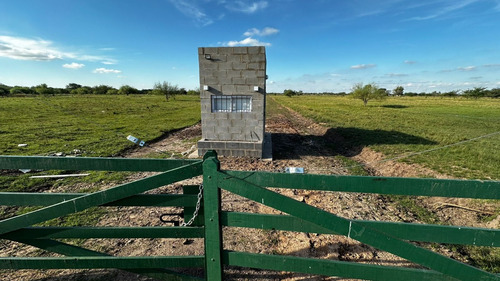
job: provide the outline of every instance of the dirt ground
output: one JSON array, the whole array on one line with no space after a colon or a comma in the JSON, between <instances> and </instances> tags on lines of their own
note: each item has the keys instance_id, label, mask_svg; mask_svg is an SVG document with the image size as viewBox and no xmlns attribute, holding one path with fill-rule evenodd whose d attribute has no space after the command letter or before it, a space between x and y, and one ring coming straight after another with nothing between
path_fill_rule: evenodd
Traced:
<instances>
[{"instance_id":1,"label":"dirt ground","mask_svg":"<svg viewBox=\"0 0 500 281\"><path fill-rule=\"evenodd\" d=\"M324 126L313 122L288 109L282 108L282 113L272 115L267 120L266 131L272 133L273 147L273 161L262 161L250 158L220 157L221 169L257 171L283 172L286 167L303 167L308 174L335 174L350 175L350 169L336 156L343 155L355 161L369 174L380 176L450 178L419 165L384 160L385 156L368 148L345 148L343 139ZM236 228L225 228L223 232L224 249L257 253L279 254L385 265L416 266L400 258L365 245L343 236ZM369 194L272 189L280 193L345 218L382 221L419 222L415 214L405 212L385 196ZM203 251L203 239L117 239L111 240L91 239L84 242L83 246L117 256L136 256L201 255ZM480 206L472 199L419 198L418 203L432 211L443 222L454 225L499 228L500 216L489 222L482 222L478 212L494 208L484 203ZM20 270L16 271L0 271L0 280L52 280L152 280L128 272L117 270ZM137 158L160 152L173 157L185 156L194 152L193 141L202 137L200 124L176 132L147 147L130 151L123 156ZM153 208L107 207L108 212L98 223L103 226L158 226L165 225L158 219L161 214L181 212L175 208ZM277 272L236 268L225 268L226 280L351 280L332 277L323 277ZM222 195L222 210L261 213L280 213L275 210L224 191ZM0 241L0 256L58 256L12 242ZM182 193L182 185L202 183L199 177L151 191L151 193ZM137 179L154 173L140 173L130 176L129 180ZM443 248L441 252L450 256L454 255ZM198 275L203 273L195 270L187 273ZM452 205L469 207L469 209L450 207ZM178 216L172 215L171 220L179 220Z\"/></svg>"}]
</instances>

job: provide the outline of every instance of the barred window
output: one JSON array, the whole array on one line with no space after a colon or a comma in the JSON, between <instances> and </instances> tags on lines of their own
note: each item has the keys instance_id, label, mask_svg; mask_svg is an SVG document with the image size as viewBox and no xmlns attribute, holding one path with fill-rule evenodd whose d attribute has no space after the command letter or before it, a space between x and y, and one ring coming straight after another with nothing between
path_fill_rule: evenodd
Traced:
<instances>
[{"instance_id":1,"label":"barred window","mask_svg":"<svg viewBox=\"0 0 500 281\"><path fill-rule=\"evenodd\" d=\"M212 101L212 112L251 112L252 108L252 96L218 96L214 95L211 97Z\"/></svg>"}]
</instances>

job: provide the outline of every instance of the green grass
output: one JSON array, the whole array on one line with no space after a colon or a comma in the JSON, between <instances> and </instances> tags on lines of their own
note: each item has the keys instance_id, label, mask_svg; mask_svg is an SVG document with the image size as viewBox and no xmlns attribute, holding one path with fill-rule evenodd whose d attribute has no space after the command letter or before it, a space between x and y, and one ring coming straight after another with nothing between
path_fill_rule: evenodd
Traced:
<instances>
[{"instance_id":1,"label":"green grass","mask_svg":"<svg viewBox=\"0 0 500 281\"><path fill-rule=\"evenodd\" d=\"M330 127L333 132L345 138L344 146L350 149L367 146L386 155L391 158L443 147L448 145L452 146L404 158L402 161L422 164L434 170L460 178L500 179L500 99L470 99L454 98L392 97L382 101L370 101L366 108L361 101L347 97L327 96L307 96L295 97L273 96L271 98L309 118ZM495 135L457 145L453 144L497 132L499 133Z\"/></svg>"},{"instance_id":2,"label":"green grass","mask_svg":"<svg viewBox=\"0 0 500 281\"><path fill-rule=\"evenodd\" d=\"M180 96L168 102L161 96L142 95L132 96L119 96L89 95L85 96L18 97L4 98L0 99L0 155L47 155L51 153L60 152L70 155L77 152L83 156L90 156L99 157L116 155L135 145L126 139L127 135L132 135L142 140L149 141L157 139L168 132L189 126L199 122L200 118L199 98L192 96ZM29 144L25 147L18 147L18 144Z\"/></svg>"},{"instance_id":3,"label":"green grass","mask_svg":"<svg viewBox=\"0 0 500 281\"><path fill-rule=\"evenodd\" d=\"M159 138L168 132L192 125L200 121L199 97L181 96L166 102L163 96L104 96L100 95L78 96L65 96L33 97L18 97L0 98L0 155L48 155L58 152L62 152L67 155L74 155L76 150L80 156L92 157L115 156L136 145L126 139L129 134L146 141L151 141ZM79 183L120 183L131 173L118 172L92 171L89 176L84 177L60 179L30 179L33 173L26 174L12 173L0 174L0 191L41 192L57 186L69 186ZM64 171L44 171L38 174L58 174ZM25 147L17 147L22 143L29 144Z\"/></svg>"}]
</instances>

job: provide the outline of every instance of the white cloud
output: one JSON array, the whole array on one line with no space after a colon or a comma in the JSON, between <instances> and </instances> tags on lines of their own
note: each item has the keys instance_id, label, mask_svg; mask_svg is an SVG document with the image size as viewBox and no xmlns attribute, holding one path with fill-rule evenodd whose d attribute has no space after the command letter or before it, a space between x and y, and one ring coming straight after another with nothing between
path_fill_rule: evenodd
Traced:
<instances>
[{"instance_id":1,"label":"white cloud","mask_svg":"<svg viewBox=\"0 0 500 281\"><path fill-rule=\"evenodd\" d=\"M170 0L170 1L174 6L174 7L186 16L191 18L198 24L202 26L206 26L212 24L213 20L205 14L203 10L197 5L192 1L180 0Z\"/></svg>"},{"instance_id":2,"label":"white cloud","mask_svg":"<svg viewBox=\"0 0 500 281\"><path fill-rule=\"evenodd\" d=\"M64 53L51 46L52 42L46 40L38 39L31 39L18 37L4 36L0 36L0 56L18 60L52 61L51 60L61 59L65 57L71 57L71 54Z\"/></svg>"},{"instance_id":3,"label":"white cloud","mask_svg":"<svg viewBox=\"0 0 500 281\"><path fill-rule=\"evenodd\" d=\"M4 36L0 36L0 57L6 57L12 59L21 60L44 61L50 61L62 59L72 59L84 61L115 61L105 57L90 55L80 54L62 51L53 46L53 42L41 39L40 38L34 39L20 37Z\"/></svg>"},{"instance_id":4,"label":"white cloud","mask_svg":"<svg viewBox=\"0 0 500 281\"><path fill-rule=\"evenodd\" d=\"M231 47L238 46L271 46L271 43L264 42L260 42L259 40L249 37L246 38L240 41L230 41L226 44L223 44Z\"/></svg>"},{"instance_id":5,"label":"white cloud","mask_svg":"<svg viewBox=\"0 0 500 281\"><path fill-rule=\"evenodd\" d=\"M349 68L353 69L365 69L372 68L376 67L376 64L361 64L357 65L354 65Z\"/></svg>"},{"instance_id":6,"label":"white cloud","mask_svg":"<svg viewBox=\"0 0 500 281\"><path fill-rule=\"evenodd\" d=\"M381 14L385 12L386 11L381 9L377 9L375 10L365 11L357 15L357 17L365 17L377 15Z\"/></svg>"},{"instance_id":7,"label":"white cloud","mask_svg":"<svg viewBox=\"0 0 500 281\"><path fill-rule=\"evenodd\" d=\"M466 67L458 67L457 70L462 71L471 71L476 69L476 66L468 66Z\"/></svg>"},{"instance_id":8,"label":"white cloud","mask_svg":"<svg viewBox=\"0 0 500 281\"><path fill-rule=\"evenodd\" d=\"M256 28L252 28L245 32L243 35L248 37L255 36L267 36L275 34L276 34L280 31L278 29L270 27L265 27L264 29L260 30Z\"/></svg>"},{"instance_id":9,"label":"white cloud","mask_svg":"<svg viewBox=\"0 0 500 281\"><path fill-rule=\"evenodd\" d=\"M405 77L409 76L408 74L400 73L387 73L389 74L385 74L385 76L390 77Z\"/></svg>"},{"instance_id":10,"label":"white cloud","mask_svg":"<svg viewBox=\"0 0 500 281\"><path fill-rule=\"evenodd\" d=\"M459 1L452 1L446 2L446 5L434 11L428 15L426 16L419 16L408 19L410 20L417 20L417 21L433 19L442 16L460 9L477 2L480 0L461 0ZM450 4L447 3L452 3Z\"/></svg>"},{"instance_id":11,"label":"white cloud","mask_svg":"<svg viewBox=\"0 0 500 281\"><path fill-rule=\"evenodd\" d=\"M106 60L101 62L102 64L109 65L113 65L117 63L117 62L116 60L108 59Z\"/></svg>"},{"instance_id":12,"label":"white cloud","mask_svg":"<svg viewBox=\"0 0 500 281\"><path fill-rule=\"evenodd\" d=\"M264 9L268 6L268 2L266 1L251 2L247 1L230 1L226 6L227 9L234 11L250 14L257 12L259 10Z\"/></svg>"},{"instance_id":13,"label":"white cloud","mask_svg":"<svg viewBox=\"0 0 500 281\"><path fill-rule=\"evenodd\" d=\"M74 62L70 64L64 64L63 66L64 68L75 69L79 69L85 66L86 65L82 64L79 63Z\"/></svg>"},{"instance_id":14,"label":"white cloud","mask_svg":"<svg viewBox=\"0 0 500 281\"><path fill-rule=\"evenodd\" d=\"M472 71L476 69L478 67L474 66L467 66L465 67L458 67L454 69L449 69L441 70L440 72L444 73L448 72L463 71Z\"/></svg>"},{"instance_id":15,"label":"white cloud","mask_svg":"<svg viewBox=\"0 0 500 281\"><path fill-rule=\"evenodd\" d=\"M191 18L198 26L207 26L211 24L216 20L222 20L225 16L224 9L234 12L253 14L260 10L265 9L268 5L268 1L257 1L241 0L237 1L217 0L169 0L170 3L179 11L187 17ZM207 6L210 6L210 10L214 12L210 15L205 12Z\"/></svg>"},{"instance_id":16,"label":"white cloud","mask_svg":"<svg viewBox=\"0 0 500 281\"><path fill-rule=\"evenodd\" d=\"M94 70L93 73L105 74L112 73L120 73L123 71L112 69L102 68L98 68Z\"/></svg>"},{"instance_id":17,"label":"white cloud","mask_svg":"<svg viewBox=\"0 0 500 281\"><path fill-rule=\"evenodd\" d=\"M409 65L414 64L417 62L415 61L409 60L405 60L404 63L407 64L411 64Z\"/></svg>"}]
</instances>

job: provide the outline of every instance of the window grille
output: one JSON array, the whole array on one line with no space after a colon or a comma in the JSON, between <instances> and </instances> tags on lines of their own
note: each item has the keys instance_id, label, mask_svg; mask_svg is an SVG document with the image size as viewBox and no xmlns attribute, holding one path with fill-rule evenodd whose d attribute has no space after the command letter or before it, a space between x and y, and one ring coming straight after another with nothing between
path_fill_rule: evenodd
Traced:
<instances>
[{"instance_id":1,"label":"window grille","mask_svg":"<svg viewBox=\"0 0 500 281\"><path fill-rule=\"evenodd\" d=\"M211 98L212 100L212 112L216 113L217 112L251 112L252 108L252 96L217 96L213 95Z\"/></svg>"}]
</instances>

